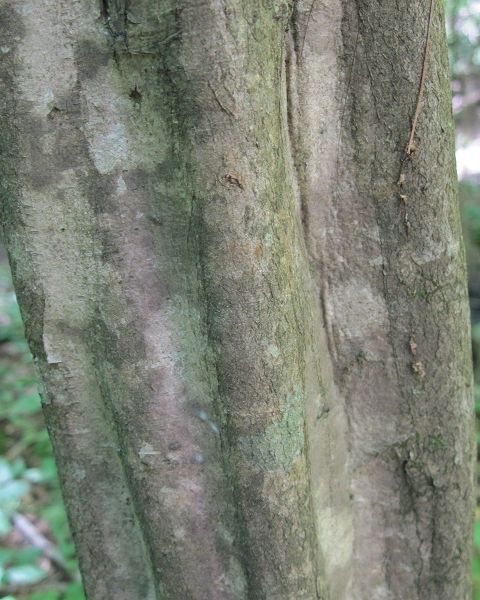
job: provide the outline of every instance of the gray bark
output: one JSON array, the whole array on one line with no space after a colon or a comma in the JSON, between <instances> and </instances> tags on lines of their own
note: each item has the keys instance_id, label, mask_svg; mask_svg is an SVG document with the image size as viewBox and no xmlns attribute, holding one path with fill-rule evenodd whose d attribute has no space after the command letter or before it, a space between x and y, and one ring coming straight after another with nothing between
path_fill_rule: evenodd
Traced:
<instances>
[{"instance_id":1,"label":"gray bark","mask_svg":"<svg viewBox=\"0 0 480 600\"><path fill-rule=\"evenodd\" d=\"M435 8L427 79L413 157L404 156L416 103L428 20L429 4L335 0L328 3L234 0L178 3L174 0L46 0L42 2L0 0L2 129L1 166L4 233L29 341L44 386L43 403L89 600L220 599L468 599L473 456L471 372L464 259L456 195L452 123L442 10Z\"/></svg>"}]
</instances>

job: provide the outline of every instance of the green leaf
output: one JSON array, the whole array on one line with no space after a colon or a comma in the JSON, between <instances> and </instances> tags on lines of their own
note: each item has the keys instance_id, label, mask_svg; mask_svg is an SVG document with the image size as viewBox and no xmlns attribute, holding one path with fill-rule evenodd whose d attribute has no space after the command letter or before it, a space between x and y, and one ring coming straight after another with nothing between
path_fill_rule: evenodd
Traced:
<instances>
[{"instance_id":1,"label":"green leaf","mask_svg":"<svg viewBox=\"0 0 480 600\"><path fill-rule=\"evenodd\" d=\"M8 548L0 547L0 566L4 566L9 563L12 563L16 553L16 550L15 550Z\"/></svg>"},{"instance_id":2,"label":"green leaf","mask_svg":"<svg viewBox=\"0 0 480 600\"><path fill-rule=\"evenodd\" d=\"M64 594L63 600L85 600L82 584L78 582L74 582L69 585Z\"/></svg>"},{"instance_id":3,"label":"green leaf","mask_svg":"<svg viewBox=\"0 0 480 600\"><path fill-rule=\"evenodd\" d=\"M471 335L474 342L476 343L480 343L480 323L475 323L477 324L472 325L471 331Z\"/></svg>"},{"instance_id":4,"label":"green leaf","mask_svg":"<svg viewBox=\"0 0 480 600\"><path fill-rule=\"evenodd\" d=\"M53 502L48 506L44 507L41 513L42 518L46 520L49 525L49 529L53 534L63 555L66 556L71 543L68 525L65 510L60 498L58 500Z\"/></svg>"},{"instance_id":5,"label":"green leaf","mask_svg":"<svg viewBox=\"0 0 480 600\"><path fill-rule=\"evenodd\" d=\"M0 485L2 485L13 478L12 469L12 467L10 463L4 459L0 459Z\"/></svg>"},{"instance_id":6,"label":"green leaf","mask_svg":"<svg viewBox=\"0 0 480 600\"><path fill-rule=\"evenodd\" d=\"M472 567L474 583L479 583L480 581L480 557L478 556L474 556L473 558Z\"/></svg>"},{"instance_id":7,"label":"green leaf","mask_svg":"<svg viewBox=\"0 0 480 600\"><path fill-rule=\"evenodd\" d=\"M480 521L476 521L474 525L474 544L475 548L480 549Z\"/></svg>"},{"instance_id":8,"label":"green leaf","mask_svg":"<svg viewBox=\"0 0 480 600\"><path fill-rule=\"evenodd\" d=\"M12 465L12 471L13 475L17 478L21 476L24 472L26 468L25 462L22 458L18 458L13 461Z\"/></svg>"},{"instance_id":9,"label":"green leaf","mask_svg":"<svg viewBox=\"0 0 480 600\"><path fill-rule=\"evenodd\" d=\"M34 564L41 555L42 554L41 550L32 546L30 547L15 550L15 554L12 561L15 566L19 566L23 565Z\"/></svg>"},{"instance_id":10,"label":"green leaf","mask_svg":"<svg viewBox=\"0 0 480 600\"><path fill-rule=\"evenodd\" d=\"M17 504L23 496L27 494L30 488L29 483L23 480L13 480L5 483L0 489L0 505L6 506L13 505Z\"/></svg>"},{"instance_id":11,"label":"green leaf","mask_svg":"<svg viewBox=\"0 0 480 600\"><path fill-rule=\"evenodd\" d=\"M480 385L476 384L475 383L474 387L475 411L476 409L477 414L480 413Z\"/></svg>"},{"instance_id":12,"label":"green leaf","mask_svg":"<svg viewBox=\"0 0 480 600\"><path fill-rule=\"evenodd\" d=\"M41 469L35 468L29 468L31 469L27 469L24 473L22 477L31 483L40 483L44 482L44 477L43 473Z\"/></svg>"},{"instance_id":13,"label":"green leaf","mask_svg":"<svg viewBox=\"0 0 480 600\"><path fill-rule=\"evenodd\" d=\"M53 457L47 457L42 460L40 467L42 473L43 481L45 482L52 483L57 481L57 471L55 463Z\"/></svg>"},{"instance_id":14,"label":"green leaf","mask_svg":"<svg viewBox=\"0 0 480 600\"><path fill-rule=\"evenodd\" d=\"M17 401L12 409L11 414L14 415L20 415L33 414L37 413L41 410L41 406L39 397L37 394L23 396Z\"/></svg>"},{"instance_id":15,"label":"green leaf","mask_svg":"<svg viewBox=\"0 0 480 600\"><path fill-rule=\"evenodd\" d=\"M61 593L57 590L52 589L50 590L43 590L40 592L35 592L29 595L27 600L61 600Z\"/></svg>"},{"instance_id":16,"label":"green leaf","mask_svg":"<svg viewBox=\"0 0 480 600\"><path fill-rule=\"evenodd\" d=\"M11 530L12 529L12 525L9 517L4 511L0 509L0 537L6 536Z\"/></svg>"},{"instance_id":17,"label":"green leaf","mask_svg":"<svg viewBox=\"0 0 480 600\"><path fill-rule=\"evenodd\" d=\"M20 586L25 585L31 585L40 581L46 577L47 573L37 566L33 565L23 565L12 567L6 571L6 576L7 582L11 585L16 585Z\"/></svg>"}]
</instances>

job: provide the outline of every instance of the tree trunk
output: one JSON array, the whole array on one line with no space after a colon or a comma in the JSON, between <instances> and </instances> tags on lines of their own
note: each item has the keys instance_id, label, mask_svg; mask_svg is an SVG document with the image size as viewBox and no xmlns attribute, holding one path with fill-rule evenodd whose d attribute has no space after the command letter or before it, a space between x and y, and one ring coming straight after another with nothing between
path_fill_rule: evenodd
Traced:
<instances>
[{"instance_id":1,"label":"tree trunk","mask_svg":"<svg viewBox=\"0 0 480 600\"><path fill-rule=\"evenodd\" d=\"M89 600L156 600L469 599L473 445L470 354L464 259L456 195L452 121L442 7L433 4L433 25L428 36L429 3L359 0L306 1L229 0L179 3L175 0L0 0L2 131L1 166L4 233L29 341L43 382L43 403ZM427 36L427 61L414 152L405 153L417 104Z\"/></svg>"}]
</instances>

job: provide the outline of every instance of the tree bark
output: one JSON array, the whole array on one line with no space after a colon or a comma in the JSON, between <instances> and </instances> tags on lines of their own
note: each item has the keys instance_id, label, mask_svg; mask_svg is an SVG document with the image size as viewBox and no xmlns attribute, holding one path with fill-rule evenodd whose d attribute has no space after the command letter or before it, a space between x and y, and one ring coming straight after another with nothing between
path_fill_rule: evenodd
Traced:
<instances>
[{"instance_id":1,"label":"tree bark","mask_svg":"<svg viewBox=\"0 0 480 600\"><path fill-rule=\"evenodd\" d=\"M43 404L89 600L220 599L468 599L472 501L473 413L465 267L456 195L452 123L443 13L435 4L426 82L412 156L405 152L416 107L429 18L429 4L345 0L302 2L235 0L179 3L175 0L46 0L41 3L0 0L2 123L1 167L4 233L29 342L43 383Z\"/></svg>"}]
</instances>

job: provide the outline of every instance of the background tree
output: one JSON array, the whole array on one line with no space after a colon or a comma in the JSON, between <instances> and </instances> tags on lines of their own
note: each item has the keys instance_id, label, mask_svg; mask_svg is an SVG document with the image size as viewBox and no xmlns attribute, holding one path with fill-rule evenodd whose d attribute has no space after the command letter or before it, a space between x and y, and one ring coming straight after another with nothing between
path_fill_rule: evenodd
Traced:
<instances>
[{"instance_id":1,"label":"background tree","mask_svg":"<svg viewBox=\"0 0 480 600\"><path fill-rule=\"evenodd\" d=\"M43 402L89 598L464 598L468 597L472 487L471 374L464 262L456 200L453 137L443 16L440 5L340 1L327 4L235 1L226 3L126 2L2 2L2 175L5 237L30 344L45 386ZM419 79L428 55L427 79L419 105ZM423 109L412 137L416 106Z\"/></svg>"}]
</instances>

